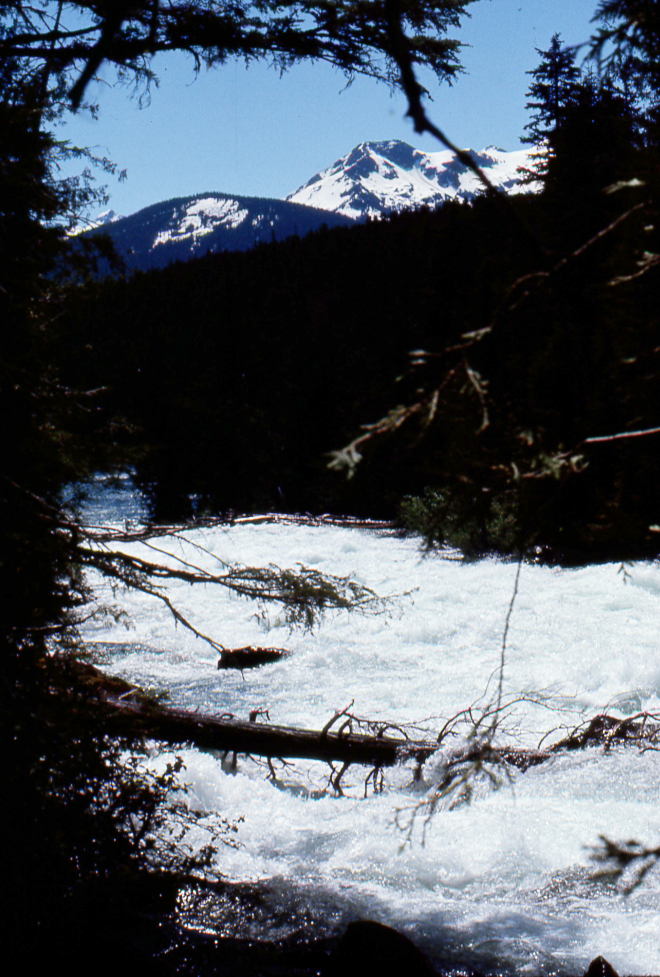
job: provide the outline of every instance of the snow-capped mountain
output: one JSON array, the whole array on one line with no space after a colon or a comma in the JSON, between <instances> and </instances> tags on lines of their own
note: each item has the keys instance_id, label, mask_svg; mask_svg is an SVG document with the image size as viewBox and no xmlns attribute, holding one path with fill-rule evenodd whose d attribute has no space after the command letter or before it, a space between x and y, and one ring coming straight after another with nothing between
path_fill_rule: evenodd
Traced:
<instances>
[{"instance_id":1,"label":"snow-capped mountain","mask_svg":"<svg viewBox=\"0 0 660 977\"><path fill-rule=\"evenodd\" d=\"M110 209L97 215L97 216L94 222L94 226L104 226L119 220L124 219L124 215L116 213L113 209Z\"/></svg>"},{"instance_id":2,"label":"snow-capped mountain","mask_svg":"<svg viewBox=\"0 0 660 977\"><path fill-rule=\"evenodd\" d=\"M124 215L119 215L111 209L100 213L93 219L86 217L82 218L78 223L71 227L67 228L67 234L72 237L105 227L107 225L124 218Z\"/></svg>"},{"instance_id":3,"label":"snow-capped mountain","mask_svg":"<svg viewBox=\"0 0 660 977\"><path fill-rule=\"evenodd\" d=\"M424 205L435 206L451 199L469 200L482 190L480 181L452 152L424 153L403 142L394 140L385 142L364 142L283 200L236 196L220 193L207 193L165 201L143 209L128 217L120 217L111 210L99 215L88 233L103 232L110 235L129 269L163 267L175 260L187 260L213 252L246 250L260 243L284 239L295 234L302 236L323 226L351 225L355 220ZM529 164L530 151L507 152L491 147L471 155L494 184L510 192L521 192L516 169Z\"/></svg>"},{"instance_id":4,"label":"snow-capped mountain","mask_svg":"<svg viewBox=\"0 0 660 977\"><path fill-rule=\"evenodd\" d=\"M282 240L295 234L302 236L324 224L328 227L353 224L352 218L290 202L254 197L242 197L218 193L209 193L174 199L147 207L128 217L99 219L97 229L110 235L117 249L129 268L163 267L176 260L186 260L213 252L245 250L262 242Z\"/></svg>"},{"instance_id":5,"label":"snow-capped mountain","mask_svg":"<svg viewBox=\"0 0 660 977\"><path fill-rule=\"evenodd\" d=\"M422 205L432 206L454 199L471 200L482 188L482 184L473 172L450 151L427 153L416 149L402 141L393 140L382 142L364 142L288 196L287 200L358 219ZM469 151L473 159L495 185L509 192L521 192L517 170L521 166L528 166L531 149L508 152L492 146L479 152Z\"/></svg>"}]
</instances>

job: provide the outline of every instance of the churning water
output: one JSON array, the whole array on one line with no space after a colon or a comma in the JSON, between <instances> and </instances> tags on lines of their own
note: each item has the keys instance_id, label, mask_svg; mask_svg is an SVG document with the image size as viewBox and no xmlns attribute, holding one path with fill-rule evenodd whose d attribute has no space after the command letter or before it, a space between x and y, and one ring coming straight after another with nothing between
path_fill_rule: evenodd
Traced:
<instances>
[{"instance_id":1,"label":"churning water","mask_svg":"<svg viewBox=\"0 0 660 977\"><path fill-rule=\"evenodd\" d=\"M403 930L436 960L534 973L581 973L592 958L602 953L621 974L660 972L660 878L652 871L643 885L626 898L609 882L594 878L589 849L601 836L659 844L658 755L628 746L560 754L493 790L478 785L471 805L439 808L426 826L419 805L432 786L439 759L431 757L415 785L410 766L386 772L384 791L364 797L367 769L351 768L342 780L344 796L334 796L324 764L300 761L285 767L277 761L274 782L265 763L239 756L236 770L211 753L183 751L195 803L237 822L236 847L219 850L220 869L229 879L266 882L271 911L259 926L277 936L302 916L327 933L356 918L374 918ZM353 579L394 600L388 613L372 617L339 613L328 617L314 633L289 632L274 604L261 609L217 587L170 583L166 594L195 626L229 648L250 645L287 647L290 657L250 672L217 671L217 652L174 622L167 606L144 594L112 593L102 581L97 588L100 602L122 605L129 622L89 621L85 637L102 653L105 668L145 687L168 691L172 705L246 718L252 708L268 709L272 724L318 729L352 701L351 712L367 719L419 726L432 739L447 719L470 705L481 708L494 697L504 627L517 565L490 559L465 564L441 555L423 559L416 540L352 528L264 523L206 528L152 542L164 552L133 545L146 559L183 560L217 571L222 564L304 566ZM504 677L506 709L500 740L534 747L549 730L551 742L585 718L607 709L620 717L660 709L660 656L658 646L660 565L636 563L623 574L615 564L568 571L524 564L510 623ZM140 516L127 485L90 502L90 518L106 521ZM226 918L226 933L247 923Z\"/></svg>"}]
</instances>

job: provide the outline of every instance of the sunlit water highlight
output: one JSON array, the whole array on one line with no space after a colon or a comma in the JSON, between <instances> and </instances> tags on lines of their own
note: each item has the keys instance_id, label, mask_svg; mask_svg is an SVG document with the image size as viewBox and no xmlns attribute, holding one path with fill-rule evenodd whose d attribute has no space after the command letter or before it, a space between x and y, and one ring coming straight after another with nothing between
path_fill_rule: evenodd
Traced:
<instances>
[{"instance_id":1,"label":"sunlit water highlight","mask_svg":"<svg viewBox=\"0 0 660 977\"><path fill-rule=\"evenodd\" d=\"M581 973L592 958L602 953L621 974L660 972L660 879L652 872L643 886L626 899L605 881L593 880L588 848L602 835L657 844L660 837L656 753L627 748L560 755L494 791L480 790L471 805L436 812L422 841L423 820L417 818L409 845L401 828L433 779L434 758L427 763L421 788L412 784L410 767L389 772L383 793L363 798L366 769L352 768L342 781L346 796L336 797L329 788L327 766L302 761L278 770L278 782L267 781L265 766L241 757L234 772L208 752L185 751L186 775L199 803L239 822L236 847L220 850L221 872L233 880L268 880L274 918L283 907L294 916L307 907L320 931L330 932L355 917L378 919L405 931L438 962L490 966L493 959L518 973ZM401 595L387 616L334 615L313 634L289 633L276 607L257 617L255 606L218 589L171 584L167 593L199 629L229 647L264 645L290 648L290 658L247 673L216 671L217 652L175 624L166 606L142 594L113 594L100 582L99 600L126 608L131 626L98 621L86 624L86 636L105 655L106 669L145 686L169 692L171 704L245 718L252 708L268 708L271 723L317 729L353 699L352 712L371 719L417 724L433 735L451 715L494 694L503 630L517 566L489 559L467 565L439 557L422 559L416 540L344 528L262 524L212 528L186 534L206 552L174 539L159 540L162 549L208 568L223 562L291 567L301 563L327 573L350 576L382 595ZM657 648L660 565L636 563L625 578L614 564L565 572L524 564L509 631L503 688L510 707L503 737L535 747L545 732L569 727L605 708L618 715L660 710L660 659ZM126 489L91 501L90 516L101 521L140 515ZM166 557L138 545L147 559Z\"/></svg>"}]
</instances>

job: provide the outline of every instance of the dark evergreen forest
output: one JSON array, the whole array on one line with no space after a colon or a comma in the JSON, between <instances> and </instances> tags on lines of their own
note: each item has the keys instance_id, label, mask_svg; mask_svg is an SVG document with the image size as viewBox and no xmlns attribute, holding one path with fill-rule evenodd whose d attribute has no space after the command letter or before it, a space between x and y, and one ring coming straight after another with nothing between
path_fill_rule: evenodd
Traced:
<instances>
[{"instance_id":1,"label":"dark evergreen forest","mask_svg":"<svg viewBox=\"0 0 660 977\"><path fill-rule=\"evenodd\" d=\"M430 482L432 468L419 452L412 467L406 445L388 445L350 481L328 471L326 453L343 445L359 431L359 424L377 420L388 407L409 395L409 352L458 341L463 332L480 326L520 269L531 270L530 257L512 215L504 220L498 204L483 198L474 205L447 205L433 212L404 213L347 229L322 230L303 238L261 246L246 254L227 253L88 287L72 316L70 349L83 352L70 360L71 381L109 389L103 403L109 417L124 415L131 433L126 436L138 482L152 500L154 516L165 521L190 515L191 493L202 511L327 511L376 517L394 517L403 493L420 491ZM529 213L532 200L519 200L517 209Z\"/></svg>"},{"instance_id":2,"label":"dark evergreen forest","mask_svg":"<svg viewBox=\"0 0 660 977\"><path fill-rule=\"evenodd\" d=\"M660 473L657 437L629 438L626 433L659 425L654 189L657 178L657 120L646 74L617 66L603 76L577 66L557 34L532 75L528 142L539 147L533 168L520 174L523 185L535 181L543 192L509 197L485 193L474 202L404 213L351 228L328 229L239 253L227 253L86 287L69 315L68 383L107 389L102 408L119 433L156 520L171 521L197 514L262 511L317 512L404 519L434 542L453 542L470 555L491 551L531 553L562 564L655 554L658 545L655 483ZM328 453L335 451L333 466L348 468L349 480L328 469ZM368 462L355 465L355 452L367 451Z\"/></svg>"}]
</instances>

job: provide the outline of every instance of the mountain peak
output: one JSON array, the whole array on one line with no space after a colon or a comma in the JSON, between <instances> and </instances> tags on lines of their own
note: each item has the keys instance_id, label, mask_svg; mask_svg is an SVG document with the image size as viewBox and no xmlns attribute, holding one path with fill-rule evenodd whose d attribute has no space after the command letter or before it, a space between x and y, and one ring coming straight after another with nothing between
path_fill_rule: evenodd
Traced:
<instances>
[{"instance_id":1,"label":"mountain peak","mask_svg":"<svg viewBox=\"0 0 660 977\"><path fill-rule=\"evenodd\" d=\"M92 222L92 227L101 227L119 220L123 219L124 215L118 214L112 209L110 209L98 214Z\"/></svg>"},{"instance_id":2,"label":"mountain peak","mask_svg":"<svg viewBox=\"0 0 660 977\"><path fill-rule=\"evenodd\" d=\"M421 206L435 206L451 199L470 200L483 191L479 179L452 151L426 153L398 140L361 143L327 169L319 172L285 199L358 219ZM517 172L518 167L528 165L529 149L509 153L492 145L479 152L467 149L472 158L487 174L492 183L508 192L521 192Z\"/></svg>"},{"instance_id":3,"label":"mountain peak","mask_svg":"<svg viewBox=\"0 0 660 977\"><path fill-rule=\"evenodd\" d=\"M451 151L426 153L400 140L363 141L329 167L320 172L283 201L213 192L199 193L154 204L126 218L110 210L99 215L91 227L109 233L129 268L163 267L175 260L187 260L213 252L248 249L258 244L295 235L301 236L323 226L349 226L357 219L426 206L434 207L448 200L470 200L482 191L481 183L468 166ZM520 166L530 166L528 149L512 153L490 146L480 152L466 150L487 173L493 184L511 192L521 192L516 170Z\"/></svg>"},{"instance_id":4,"label":"mountain peak","mask_svg":"<svg viewBox=\"0 0 660 977\"><path fill-rule=\"evenodd\" d=\"M388 140L390 141L369 142L361 144L374 153L386 159L390 162L405 169L409 169L413 167L415 162L415 157L419 154L419 150L400 140Z\"/></svg>"}]
</instances>

